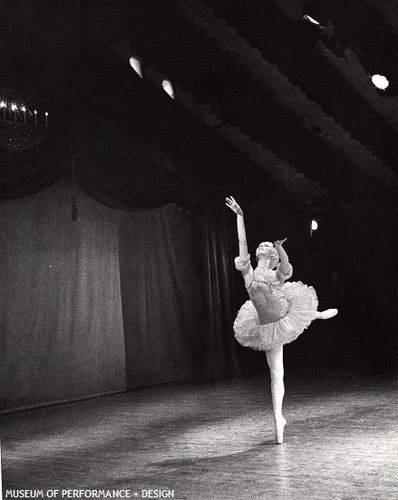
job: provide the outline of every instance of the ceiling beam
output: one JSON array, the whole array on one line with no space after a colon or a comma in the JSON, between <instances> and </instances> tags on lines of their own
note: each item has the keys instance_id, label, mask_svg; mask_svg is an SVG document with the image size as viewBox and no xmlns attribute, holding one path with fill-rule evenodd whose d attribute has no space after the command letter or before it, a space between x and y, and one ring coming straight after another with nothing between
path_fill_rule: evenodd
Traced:
<instances>
[{"instance_id":1,"label":"ceiling beam","mask_svg":"<svg viewBox=\"0 0 398 500\"><path fill-rule=\"evenodd\" d=\"M249 71L253 81L257 83L267 97L272 99L288 112L309 131L320 130L316 137L325 146L354 167L360 169L381 184L390 187L398 188L398 177L392 169L385 164L359 141L355 139L346 131L330 116L326 114L318 104L308 99L298 86L293 85L286 76L282 74L277 66L266 61L260 51L249 44L246 39L239 35L237 30L228 26L226 21L216 16L212 9L199 0L174 1L174 3L186 20L214 39L225 56L239 63L242 67Z\"/></svg>"},{"instance_id":2,"label":"ceiling beam","mask_svg":"<svg viewBox=\"0 0 398 500\"><path fill-rule=\"evenodd\" d=\"M330 194L327 190L320 187L318 183L309 179L302 173L297 172L287 161L279 158L261 144L242 132L239 128L223 122L211 108L209 105L205 105L195 102L191 92L180 88L175 93L175 99L196 117L212 129L216 133L221 136L226 140L235 148L245 155L250 161L260 169L265 171L292 193L307 203L313 202L321 198L330 198ZM160 74L156 67L152 66L145 74L155 85L167 76Z\"/></svg>"}]
</instances>

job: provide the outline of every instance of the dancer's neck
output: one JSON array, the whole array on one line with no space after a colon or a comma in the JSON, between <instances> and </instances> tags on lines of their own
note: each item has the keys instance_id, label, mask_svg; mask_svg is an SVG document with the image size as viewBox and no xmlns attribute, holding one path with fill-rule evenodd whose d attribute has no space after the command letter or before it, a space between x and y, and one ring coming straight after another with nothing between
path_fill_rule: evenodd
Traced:
<instances>
[{"instance_id":1,"label":"dancer's neck","mask_svg":"<svg viewBox=\"0 0 398 500\"><path fill-rule=\"evenodd\" d=\"M266 259L260 258L258 262L257 269L256 267L257 272L262 273L267 271L271 269L270 265L271 261L270 259Z\"/></svg>"}]
</instances>

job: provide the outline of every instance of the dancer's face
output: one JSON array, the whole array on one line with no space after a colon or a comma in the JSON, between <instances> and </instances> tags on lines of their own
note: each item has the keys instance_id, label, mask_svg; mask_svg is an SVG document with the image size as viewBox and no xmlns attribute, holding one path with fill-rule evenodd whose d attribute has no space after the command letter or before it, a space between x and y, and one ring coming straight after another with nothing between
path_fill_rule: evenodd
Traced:
<instances>
[{"instance_id":1,"label":"dancer's face","mask_svg":"<svg viewBox=\"0 0 398 500\"><path fill-rule=\"evenodd\" d=\"M268 259L270 259L272 256L274 252L274 248L272 243L268 242L261 242L256 251L256 255L258 259L261 257Z\"/></svg>"},{"instance_id":2,"label":"dancer's face","mask_svg":"<svg viewBox=\"0 0 398 500\"><path fill-rule=\"evenodd\" d=\"M269 267L272 269L278 264L279 260L279 256L277 251L271 242L262 242L258 247L256 251L256 256L258 260L262 259L266 259L269 260Z\"/></svg>"}]
</instances>

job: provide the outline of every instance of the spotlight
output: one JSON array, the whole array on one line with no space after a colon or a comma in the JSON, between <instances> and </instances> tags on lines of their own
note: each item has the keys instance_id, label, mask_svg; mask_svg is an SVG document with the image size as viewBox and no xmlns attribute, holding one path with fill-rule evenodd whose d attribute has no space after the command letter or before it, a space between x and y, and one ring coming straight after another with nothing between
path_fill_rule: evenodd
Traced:
<instances>
[{"instance_id":1,"label":"spotlight","mask_svg":"<svg viewBox=\"0 0 398 500\"><path fill-rule=\"evenodd\" d=\"M162 85L162 86L164 90L170 97L174 99L174 92L173 87L170 81L166 80L163 80Z\"/></svg>"},{"instance_id":2,"label":"spotlight","mask_svg":"<svg viewBox=\"0 0 398 500\"><path fill-rule=\"evenodd\" d=\"M389 81L388 80L385 76L377 74L374 74L371 78L371 80L375 87L381 90L385 90L389 85Z\"/></svg>"},{"instance_id":3,"label":"spotlight","mask_svg":"<svg viewBox=\"0 0 398 500\"><path fill-rule=\"evenodd\" d=\"M132 56L129 60L130 65L139 76L141 78L143 78L142 72L141 61L137 58Z\"/></svg>"},{"instance_id":4,"label":"spotlight","mask_svg":"<svg viewBox=\"0 0 398 500\"><path fill-rule=\"evenodd\" d=\"M315 25L320 26L320 23L313 18L308 15L303 15L301 18L301 19L309 22Z\"/></svg>"},{"instance_id":5,"label":"spotlight","mask_svg":"<svg viewBox=\"0 0 398 500\"><path fill-rule=\"evenodd\" d=\"M318 228L318 223L314 218L311 222L311 231L316 231Z\"/></svg>"}]
</instances>

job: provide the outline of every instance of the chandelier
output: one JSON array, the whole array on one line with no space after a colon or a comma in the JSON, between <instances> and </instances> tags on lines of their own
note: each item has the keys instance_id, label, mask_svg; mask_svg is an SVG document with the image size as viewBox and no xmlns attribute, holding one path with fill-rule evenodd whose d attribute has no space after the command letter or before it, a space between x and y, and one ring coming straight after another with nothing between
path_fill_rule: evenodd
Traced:
<instances>
[{"instance_id":1,"label":"chandelier","mask_svg":"<svg viewBox=\"0 0 398 500\"><path fill-rule=\"evenodd\" d=\"M12 152L18 152L30 148L43 139L48 125L48 115L47 111L43 116L38 115L37 110L31 111L16 92L5 86L0 92L0 147L4 148Z\"/></svg>"}]
</instances>

